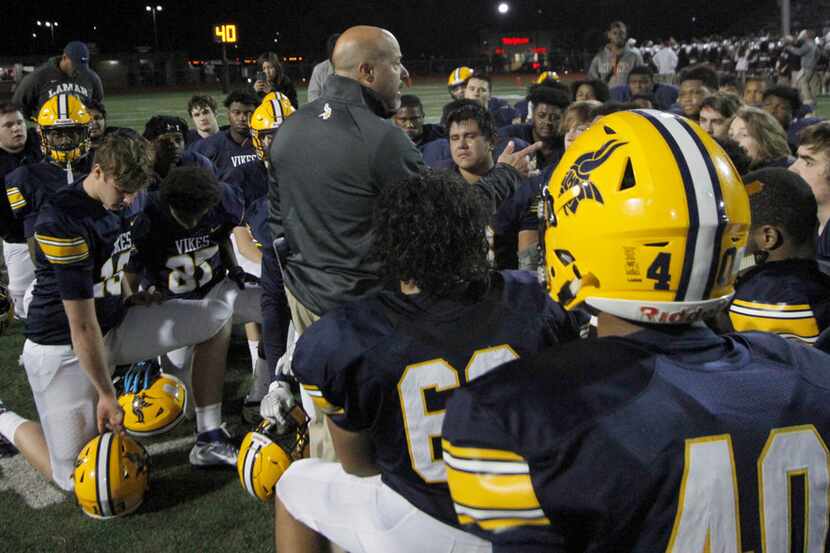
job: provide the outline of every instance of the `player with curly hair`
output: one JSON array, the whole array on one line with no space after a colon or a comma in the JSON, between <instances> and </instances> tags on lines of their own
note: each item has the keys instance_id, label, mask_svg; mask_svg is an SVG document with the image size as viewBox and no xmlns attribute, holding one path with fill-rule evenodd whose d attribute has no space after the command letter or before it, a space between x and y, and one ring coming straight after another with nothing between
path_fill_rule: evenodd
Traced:
<instances>
[{"instance_id":1,"label":"player with curly hair","mask_svg":"<svg viewBox=\"0 0 830 553\"><path fill-rule=\"evenodd\" d=\"M339 464L311 458L293 463L278 483L277 541L279 550L316 551L325 537L349 551L447 551L453 542L459 551L489 551L489 543L459 530L447 491L445 467L435 446L443 416L442 407L454 390L506 361L539 351L554 342L578 337L576 320L547 298L534 275L521 272L489 272L485 226L491 211L476 190L454 173L426 171L384 187L375 205L373 255L379 259L389 282L396 285L368 299L352 302L328 312L300 337L292 367L316 408L326 413Z\"/></svg>"}]
</instances>

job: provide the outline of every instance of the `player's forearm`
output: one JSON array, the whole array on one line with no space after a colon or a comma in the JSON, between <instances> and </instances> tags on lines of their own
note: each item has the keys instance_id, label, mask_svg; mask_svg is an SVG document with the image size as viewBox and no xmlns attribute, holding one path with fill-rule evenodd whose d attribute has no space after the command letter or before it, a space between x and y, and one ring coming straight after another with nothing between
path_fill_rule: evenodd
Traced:
<instances>
[{"instance_id":1,"label":"player's forearm","mask_svg":"<svg viewBox=\"0 0 830 553\"><path fill-rule=\"evenodd\" d=\"M236 240L236 244L239 251L245 258L255 263L261 263L262 255L259 249L254 242L247 227L236 227L233 232Z\"/></svg>"}]
</instances>

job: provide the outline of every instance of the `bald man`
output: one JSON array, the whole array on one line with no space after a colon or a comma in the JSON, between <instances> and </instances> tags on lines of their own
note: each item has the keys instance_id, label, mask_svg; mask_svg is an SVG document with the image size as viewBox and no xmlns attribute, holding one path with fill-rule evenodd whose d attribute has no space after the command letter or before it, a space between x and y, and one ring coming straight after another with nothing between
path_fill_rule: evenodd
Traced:
<instances>
[{"instance_id":1,"label":"bald man","mask_svg":"<svg viewBox=\"0 0 830 553\"><path fill-rule=\"evenodd\" d=\"M372 212L376 196L383 187L425 169L421 154L402 130L388 120L399 109L402 84L410 76L402 63L401 49L395 36L387 30L368 26L357 26L346 30L338 39L332 54L335 74L328 77L322 95L314 101L303 106L282 125L273 142L270 153L272 183L269 190L269 223L278 251L288 301L295 329L300 334L324 313L343 303L365 298L380 291L384 283L379 262L370 258ZM527 172L527 156L533 149L514 153L510 147L499 159L501 163L488 178L481 180L476 186L495 207L519 186L522 171ZM311 430L311 456L332 460L334 456L321 415ZM279 279L273 271L263 271L263 279ZM291 402L284 392L277 403L282 406ZM309 400L306 410L314 412Z\"/></svg>"}]
</instances>

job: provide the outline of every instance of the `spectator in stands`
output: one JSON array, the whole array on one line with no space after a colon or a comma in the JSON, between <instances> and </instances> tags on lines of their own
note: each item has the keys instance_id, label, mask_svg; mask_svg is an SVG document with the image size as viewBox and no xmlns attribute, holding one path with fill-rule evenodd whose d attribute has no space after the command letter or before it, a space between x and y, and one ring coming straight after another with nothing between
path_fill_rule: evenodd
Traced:
<instances>
[{"instance_id":1,"label":"spectator in stands","mask_svg":"<svg viewBox=\"0 0 830 553\"><path fill-rule=\"evenodd\" d=\"M698 122L703 99L718 90L718 81L717 72L705 65L695 65L688 67L681 71L679 79L680 84L677 99L682 115Z\"/></svg>"},{"instance_id":2,"label":"spectator in stands","mask_svg":"<svg viewBox=\"0 0 830 553\"><path fill-rule=\"evenodd\" d=\"M328 37L326 44L326 52L327 58L315 66L310 77L307 92L307 101L310 103L322 95L325 81L329 75L334 74L334 68L331 59L332 52L340 33L334 33Z\"/></svg>"},{"instance_id":3,"label":"spectator in stands","mask_svg":"<svg viewBox=\"0 0 830 553\"><path fill-rule=\"evenodd\" d=\"M252 162L258 159L251 142L249 120L254 111L259 104L257 97L246 91L232 91L226 98L224 102L230 124L227 130L219 132L203 140L190 149L208 158L214 166L217 177L221 180L225 179L232 169L246 163Z\"/></svg>"},{"instance_id":4,"label":"spectator in stands","mask_svg":"<svg viewBox=\"0 0 830 553\"><path fill-rule=\"evenodd\" d=\"M728 137L729 129L732 119L737 112L741 105L740 100L737 96L727 93L718 92L704 98L699 113L699 123L703 129L715 138L721 138Z\"/></svg>"},{"instance_id":5,"label":"spectator in stands","mask_svg":"<svg viewBox=\"0 0 830 553\"><path fill-rule=\"evenodd\" d=\"M574 82L571 86L573 101L584 101L593 100L602 103L610 100L610 92L607 86L604 82L597 80L580 80Z\"/></svg>"},{"instance_id":6,"label":"spectator in stands","mask_svg":"<svg viewBox=\"0 0 830 553\"><path fill-rule=\"evenodd\" d=\"M264 52L257 60L257 64L261 69L260 77L254 82L254 90L257 94L260 100L267 94L271 92L280 92L289 98L289 100L295 109L299 106L296 89L294 84L288 76L284 74L283 67L277 54L273 52Z\"/></svg>"},{"instance_id":7,"label":"spectator in stands","mask_svg":"<svg viewBox=\"0 0 830 553\"><path fill-rule=\"evenodd\" d=\"M497 128L510 125L516 115L515 109L502 99L492 96L492 80L490 76L480 71L476 71L467 81L465 89L464 98L479 102L486 109L492 114Z\"/></svg>"},{"instance_id":8,"label":"spectator in stands","mask_svg":"<svg viewBox=\"0 0 830 553\"><path fill-rule=\"evenodd\" d=\"M816 199L819 227L818 232L817 255L820 260L830 261L830 204L830 122L822 122L804 129L800 135L796 161L788 168L806 180Z\"/></svg>"},{"instance_id":9,"label":"spectator in stands","mask_svg":"<svg viewBox=\"0 0 830 553\"><path fill-rule=\"evenodd\" d=\"M201 95L197 94L192 96L188 102L187 109L193 123L194 128L188 130L185 140L188 147L192 146L206 138L215 134L220 130L217 119L217 104L215 99L209 95Z\"/></svg>"},{"instance_id":10,"label":"spectator in stands","mask_svg":"<svg viewBox=\"0 0 830 553\"><path fill-rule=\"evenodd\" d=\"M654 83L654 72L649 66L641 65L632 68L628 75L627 84L610 88L610 98L617 101L626 102L631 101L634 96L643 96L648 95L652 96L656 108L663 110L669 109L676 101L678 94L677 88L671 85L660 84Z\"/></svg>"},{"instance_id":11,"label":"spectator in stands","mask_svg":"<svg viewBox=\"0 0 830 553\"><path fill-rule=\"evenodd\" d=\"M531 122L526 124L517 124L503 127L498 130L498 140L502 141L512 138L519 138L528 143L542 142L542 147L537 153L536 167L540 170L558 161L563 151L563 138L559 132L561 119L564 111L570 103L568 96L560 90L540 86L533 89L527 98L528 102L532 107Z\"/></svg>"},{"instance_id":12,"label":"spectator in stands","mask_svg":"<svg viewBox=\"0 0 830 553\"><path fill-rule=\"evenodd\" d=\"M416 95L401 95L401 106L393 117L394 123L403 130L423 154L423 149L426 144L440 138L444 138L444 133L443 128L438 125L424 123L424 113L421 100Z\"/></svg>"},{"instance_id":13,"label":"spectator in stands","mask_svg":"<svg viewBox=\"0 0 830 553\"><path fill-rule=\"evenodd\" d=\"M775 117L788 134L788 143L793 152L797 149L798 135L804 128L822 121L821 118L807 115L799 117L802 112L802 103L797 89L781 85L771 87L764 92L762 108Z\"/></svg>"},{"instance_id":14,"label":"spectator in stands","mask_svg":"<svg viewBox=\"0 0 830 553\"><path fill-rule=\"evenodd\" d=\"M816 88L814 80L815 72L818 59L818 52L815 40L815 33L811 30L805 29L800 32L794 45L791 37L785 37L786 51L792 54L800 57L800 64L801 68L797 83L804 103L810 106L814 109L816 102Z\"/></svg>"},{"instance_id":15,"label":"spectator in stands","mask_svg":"<svg viewBox=\"0 0 830 553\"><path fill-rule=\"evenodd\" d=\"M733 94L739 97L741 96L736 75L726 72L722 72L718 75L719 83L718 92Z\"/></svg>"},{"instance_id":16,"label":"spectator in stands","mask_svg":"<svg viewBox=\"0 0 830 553\"><path fill-rule=\"evenodd\" d=\"M80 96L85 103L92 100L102 101L104 94L101 79L89 66L90 52L84 43L77 41L69 42L60 57L53 57L33 72L25 76L16 89L11 102L19 106L27 118L34 118L45 101L60 93L70 93Z\"/></svg>"},{"instance_id":17,"label":"spectator in stands","mask_svg":"<svg viewBox=\"0 0 830 553\"><path fill-rule=\"evenodd\" d=\"M655 82L662 84L670 85L674 83L675 74L678 63L678 56L671 46L671 39L664 39L660 46L654 54L651 61L658 71L654 78Z\"/></svg>"},{"instance_id":18,"label":"spectator in stands","mask_svg":"<svg viewBox=\"0 0 830 553\"><path fill-rule=\"evenodd\" d=\"M782 168L767 168L747 174L744 178L749 194L752 222L746 252L754 256L755 266L741 274L737 280L735 294L728 312L734 329L739 332L754 331L772 332L809 346L817 340L821 331L830 326L830 277L820 271L816 259L816 230L818 226L816 199L807 183L800 176Z\"/></svg>"},{"instance_id":19,"label":"spectator in stands","mask_svg":"<svg viewBox=\"0 0 830 553\"><path fill-rule=\"evenodd\" d=\"M559 132L564 138L564 147L566 150L576 138L590 127L593 118L592 114L592 110L602 105L598 102L590 100L570 104L563 115Z\"/></svg>"},{"instance_id":20,"label":"spectator in stands","mask_svg":"<svg viewBox=\"0 0 830 553\"><path fill-rule=\"evenodd\" d=\"M768 82L765 77L757 75L750 75L745 78L745 80L742 97L743 103L749 106L760 107L763 102L763 96L764 92L768 86Z\"/></svg>"},{"instance_id":21,"label":"spectator in stands","mask_svg":"<svg viewBox=\"0 0 830 553\"><path fill-rule=\"evenodd\" d=\"M588 72L589 78L602 81L607 84L609 88L626 85L628 74L636 65L643 65L643 59L639 52L629 48L627 44L627 26L621 21L614 21L609 24L607 32L608 43L596 54L591 63Z\"/></svg>"},{"instance_id":22,"label":"spectator in stands","mask_svg":"<svg viewBox=\"0 0 830 553\"><path fill-rule=\"evenodd\" d=\"M107 112L103 103L97 100L91 100L86 104L87 110L91 117L91 121L89 126L90 130L89 134L91 143L91 149L94 150L101 144L105 136L121 129L118 127L113 127L108 125L106 120Z\"/></svg>"},{"instance_id":23,"label":"spectator in stands","mask_svg":"<svg viewBox=\"0 0 830 553\"><path fill-rule=\"evenodd\" d=\"M528 96L538 87L542 86L563 91L569 98L573 97L570 86L558 79L558 75L554 78L550 76L552 74L557 75L552 71L546 71L540 75L536 82L528 87ZM513 122L516 124L527 122L529 108L527 96L514 105L517 115Z\"/></svg>"},{"instance_id":24,"label":"spectator in stands","mask_svg":"<svg viewBox=\"0 0 830 553\"><path fill-rule=\"evenodd\" d=\"M777 120L768 113L758 108L743 105L737 112L729 128L729 137L738 142L745 150L752 161L751 169L756 170L766 167L788 167L792 161L786 134Z\"/></svg>"}]
</instances>

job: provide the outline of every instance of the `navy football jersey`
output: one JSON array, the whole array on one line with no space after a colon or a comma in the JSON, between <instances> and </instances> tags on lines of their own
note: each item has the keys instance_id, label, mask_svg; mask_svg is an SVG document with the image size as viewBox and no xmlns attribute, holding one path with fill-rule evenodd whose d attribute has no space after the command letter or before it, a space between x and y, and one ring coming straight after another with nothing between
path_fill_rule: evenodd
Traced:
<instances>
[{"instance_id":1,"label":"navy football jersey","mask_svg":"<svg viewBox=\"0 0 830 553\"><path fill-rule=\"evenodd\" d=\"M5 183L7 197L14 217L23 222L24 237L28 239L34 235L36 222L39 211L47 201L60 189L77 180L82 180L88 172L90 165L88 156L77 163L71 172L47 160L43 160L37 163L20 167L6 176Z\"/></svg>"},{"instance_id":2,"label":"navy football jersey","mask_svg":"<svg viewBox=\"0 0 830 553\"><path fill-rule=\"evenodd\" d=\"M255 244L260 248L266 247L271 249L272 243L270 229L268 222L268 197L260 197L246 208L244 216L244 222L248 227L253 237Z\"/></svg>"},{"instance_id":3,"label":"navy football jersey","mask_svg":"<svg viewBox=\"0 0 830 553\"><path fill-rule=\"evenodd\" d=\"M224 279L227 270L221 258L220 243L228 239L233 228L241 224L242 207L234 191L227 185L222 185L222 197L219 203L207 213L193 229L185 229L171 215L169 209L158 192L148 192L143 212L136 217L133 226L133 239L136 251L128 268L129 273L144 274L145 282L156 286L157 290L170 296L186 299L200 299L217 283Z\"/></svg>"},{"instance_id":4,"label":"navy football jersey","mask_svg":"<svg viewBox=\"0 0 830 553\"><path fill-rule=\"evenodd\" d=\"M492 273L490 285L484 296L476 300L462 296L442 299L385 291L372 298L350 303L330 311L300 337L291 368L318 408L330 415L333 422L346 430L371 432L376 460L384 482L425 513L449 524L457 524L447 490L444 464L441 459L440 432L445 404L452 391L503 363L538 351L560 339L573 339L579 335L572 317L548 298L533 275L520 272Z\"/></svg>"},{"instance_id":5,"label":"navy football jersey","mask_svg":"<svg viewBox=\"0 0 830 553\"><path fill-rule=\"evenodd\" d=\"M230 136L230 130L225 130L217 133L199 142L192 147L192 151L203 155L213 164L217 176L221 181L227 178L232 169L257 160L258 158L249 138L241 145L236 143Z\"/></svg>"},{"instance_id":6,"label":"navy football jersey","mask_svg":"<svg viewBox=\"0 0 830 553\"><path fill-rule=\"evenodd\" d=\"M257 159L256 161L250 163L246 163L232 169L226 180L227 183L235 187L239 192L247 209L252 203L258 199L266 196L268 189L268 173L265 164L262 160Z\"/></svg>"},{"instance_id":7,"label":"navy football jersey","mask_svg":"<svg viewBox=\"0 0 830 553\"><path fill-rule=\"evenodd\" d=\"M825 552L828 525L828 472L830 433L830 356L771 334L755 333L718 336L705 327L645 328L629 336L571 342L499 368L455 393L446 406L443 449L452 499L461 525L492 540L495 552L624 551L630 553L728 551L790 551L790 537L794 551Z\"/></svg>"},{"instance_id":8,"label":"navy football jersey","mask_svg":"<svg viewBox=\"0 0 830 553\"><path fill-rule=\"evenodd\" d=\"M817 257L821 260L830 261L830 224L825 224L825 225L817 240Z\"/></svg>"},{"instance_id":9,"label":"navy football jersey","mask_svg":"<svg viewBox=\"0 0 830 553\"><path fill-rule=\"evenodd\" d=\"M91 198L82 188L82 181L77 181L55 193L49 202L41 209L36 222L34 234L37 244L35 261L36 281L26 323L25 335L35 343L46 345L71 345L69 324L61 300L94 299L98 322L104 334L120 322L124 313L121 291L121 276L132 250L129 222L122 211L118 213L106 210L101 203Z\"/></svg>"},{"instance_id":10,"label":"navy football jersey","mask_svg":"<svg viewBox=\"0 0 830 553\"><path fill-rule=\"evenodd\" d=\"M729 315L735 330L740 332L752 330L777 333L785 337L805 343L814 343L822 330L830 326L830 277L820 271L815 260L794 260L761 263L740 276L736 284L736 292L729 309Z\"/></svg>"},{"instance_id":11,"label":"navy football jersey","mask_svg":"<svg viewBox=\"0 0 830 553\"><path fill-rule=\"evenodd\" d=\"M0 148L0 182L5 187L5 177L21 166L36 164L42 159L39 136L33 129L29 129L24 149L17 153L12 153ZM7 196L0 198L0 234L7 242L20 243L25 242L22 220L16 218L11 209Z\"/></svg>"}]
</instances>

